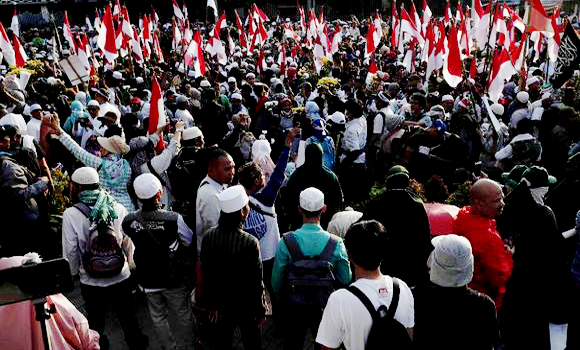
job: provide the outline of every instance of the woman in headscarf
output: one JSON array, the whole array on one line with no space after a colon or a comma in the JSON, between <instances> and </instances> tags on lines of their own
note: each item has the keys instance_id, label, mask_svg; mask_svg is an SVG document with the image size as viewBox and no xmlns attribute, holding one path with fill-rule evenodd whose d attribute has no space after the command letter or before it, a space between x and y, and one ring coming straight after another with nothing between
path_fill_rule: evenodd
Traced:
<instances>
[{"instance_id":1,"label":"woman in headscarf","mask_svg":"<svg viewBox=\"0 0 580 350\"><path fill-rule=\"evenodd\" d=\"M63 128L64 131L70 134L77 123L78 120L82 118L89 118L89 114L85 110L81 102L74 100L71 105L71 113L65 122Z\"/></svg>"},{"instance_id":2,"label":"woman in headscarf","mask_svg":"<svg viewBox=\"0 0 580 350\"><path fill-rule=\"evenodd\" d=\"M131 178L132 171L129 162L122 157L129 152L130 148L126 143L123 137L116 135L109 137L98 137L97 141L101 148L100 157L92 154L85 150L68 135L60 126L57 118L54 118L52 124L53 132L59 136L58 139L63 145L67 149L80 161L87 166L97 169L99 175L101 187L111 192L112 196L130 212L135 212L135 207L131 198L128 193L127 186Z\"/></svg>"},{"instance_id":3,"label":"woman in headscarf","mask_svg":"<svg viewBox=\"0 0 580 350\"><path fill-rule=\"evenodd\" d=\"M336 150L333 139L329 136L326 127L326 122L322 119L314 119L312 122L313 134L306 141L306 146L312 143L316 143L320 144L323 150L323 165L329 169L334 170L335 166L336 154Z\"/></svg>"}]
</instances>

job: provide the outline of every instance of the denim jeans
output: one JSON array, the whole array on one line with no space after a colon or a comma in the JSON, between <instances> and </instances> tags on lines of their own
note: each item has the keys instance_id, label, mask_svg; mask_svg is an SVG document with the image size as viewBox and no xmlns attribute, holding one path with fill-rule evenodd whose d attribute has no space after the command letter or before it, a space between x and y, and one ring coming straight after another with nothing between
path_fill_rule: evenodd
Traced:
<instances>
[{"instance_id":1,"label":"denim jeans","mask_svg":"<svg viewBox=\"0 0 580 350\"><path fill-rule=\"evenodd\" d=\"M163 349L192 349L194 339L193 318L190 300L190 289L184 285L176 288L167 289L156 292L147 292L146 297L150 316L157 333L158 339ZM168 319L169 311L175 318L175 332L172 332Z\"/></svg>"}]
</instances>

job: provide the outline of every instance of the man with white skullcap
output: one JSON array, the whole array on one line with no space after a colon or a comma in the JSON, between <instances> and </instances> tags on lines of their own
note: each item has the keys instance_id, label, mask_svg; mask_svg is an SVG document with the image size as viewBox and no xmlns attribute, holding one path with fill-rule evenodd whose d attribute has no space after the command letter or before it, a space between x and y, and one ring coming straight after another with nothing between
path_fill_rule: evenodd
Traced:
<instances>
[{"instance_id":1,"label":"man with white skullcap","mask_svg":"<svg viewBox=\"0 0 580 350\"><path fill-rule=\"evenodd\" d=\"M147 300L149 312L161 346L168 349L183 349L191 347L193 343L193 332L192 311L189 297L192 287L189 276L193 275L196 258L195 240L192 231L185 223L181 215L174 212L161 209L161 202L163 194L163 186L157 177L149 172L138 176L133 183L135 193L142 205L141 210L126 216L123 221L123 230L131 239L135 245L135 263L138 267L136 275L136 281L144 292ZM168 316L169 312L176 317L176 326L173 330L168 323Z\"/></svg>"},{"instance_id":2,"label":"man with white skullcap","mask_svg":"<svg viewBox=\"0 0 580 350\"><path fill-rule=\"evenodd\" d=\"M241 338L245 349L261 349L261 338L259 324L265 314L265 308L262 302L264 290L262 280L262 265L258 239L242 229L243 222L249 213L249 199L243 186L237 185L226 189L217 195L219 204L220 214L218 225L207 232L203 238L200 259L203 296L196 299L197 305L209 311L208 327L212 336L208 341L218 349L226 349L231 347L232 339L235 330L238 326L241 331Z\"/></svg>"},{"instance_id":3,"label":"man with white skullcap","mask_svg":"<svg viewBox=\"0 0 580 350\"><path fill-rule=\"evenodd\" d=\"M142 349L148 347L148 339L141 331L134 310L133 286L129 279L131 275L129 264L133 262L133 255L134 247L132 241L124 235L121 227L123 220L127 214L125 207L117 202L107 191L100 188L99 183L99 176L96 170L90 167L80 167L71 175L71 199L75 204L64 211L63 215L62 234L63 255L69 262L72 275L80 275L80 287L91 328L100 334L100 346L105 349L109 348L109 342L104 333L107 317L107 312L110 308L117 316L123 330L125 340L131 349ZM123 265L119 272L108 277L97 277L87 269L84 258L89 250L88 242L92 231L92 223L105 224L112 229L109 231L115 238L125 257Z\"/></svg>"},{"instance_id":4,"label":"man with white skullcap","mask_svg":"<svg viewBox=\"0 0 580 350\"><path fill-rule=\"evenodd\" d=\"M430 284L418 287L414 292L415 300L415 317L414 342L419 348L450 349L495 349L499 341L499 332L494 303L489 296L467 287L473 276L474 264L474 258L470 242L467 238L451 234L434 237L432 243L435 248L431 254L428 263L430 270Z\"/></svg>"},{"instance_id":5,"label":"man with white skullcap","mask_svg":"<svg viewBox=\"0 0 580 350\"><path fill-rule=\"evenodd\" d=\"M311 306L297 305L293 303L287 278L289 270L291 270L294 263L306 257L318 256L321 261L329 261L332 266L332 272L338 284L346 285L350 282L352 275L347 253L342 239L323 230L319 223L322 213L326 211L326 206L323 192L316 188L310 187L302 191L299 196L299 210L303 219L303 226L297 230L284 235L284 239L279 242L275 258L272 276L272 284L281 312L281 318L284 322L283 331L284 329L283 339L284 349L296 349L302 347L308 328L315 334L322 315L323 304Z\"/></svg>"}]
</instances>

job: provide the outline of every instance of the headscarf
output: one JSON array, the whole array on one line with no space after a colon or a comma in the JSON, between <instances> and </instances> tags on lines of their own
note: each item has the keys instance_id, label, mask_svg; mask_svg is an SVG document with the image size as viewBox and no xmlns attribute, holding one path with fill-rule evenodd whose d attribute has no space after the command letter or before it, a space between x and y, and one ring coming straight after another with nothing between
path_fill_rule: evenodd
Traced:
<instances>
[{"instance_id":1,"label":"headscarf","mask_svg":"<svg viewBox=\"0 0 580 350\"><path fill-rule=\"evenodd\" d=\"M131 150L127 158L133 170L136 174L140 173L140 169L142 165L146 163L150 160L155 156L154 149L148 137L143 136L139 136L141 137L136 137L130 140L129 145ZM149 145L152 147L147 147Z\"/></svg>"},{"instance_id":2,"label":"headscarf","mask_svg":"<svg viewBox=\"0 0 580 350\"><path fill-rule=\"evenodd\" d=\"M270 177L274 170L275 165L270 156L271 150L270 143L266 140L255 140L252 146L252 159L263 171L265 175L266 184L268 182Z\"/></svg>"},{"instance_id":3,"label":"headscarf","mask_svg":"<svg viewBox=\"0 0 580 350\"><path fill-rule=\"evenodd\" d=\"M86 107L88 100L87 102L87 97L85 92L83 91L81 91L77 93L75 97L75 102L77 101L81 103L83 107ZM72 109L72 104L71 107Z\"/></svg>"},{"instance_id":4,"label":"headscarf","mask_svg":"<svg viewBox=\"0 0 580 350\"><path fill-rule=\"evenodd\" d=\"M118 217L114 209L116 201L112 195L107 191L103 189L97 189L95 190L88 190L80 192L79 196L79 200L83 203L92 208L91 212L89 214L89 219L92 223L96 221L99 224L108 224Z\"/></svg>"}]
</instances>

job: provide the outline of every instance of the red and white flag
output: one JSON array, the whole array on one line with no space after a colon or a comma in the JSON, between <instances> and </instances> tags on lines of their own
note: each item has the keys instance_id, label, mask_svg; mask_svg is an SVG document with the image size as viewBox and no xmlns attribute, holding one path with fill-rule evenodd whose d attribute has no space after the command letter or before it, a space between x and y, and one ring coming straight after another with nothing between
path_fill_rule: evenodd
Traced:
<instances>
[{"instance_id":1,"label":"red and white flag","mask_svg":"<svg viewBox=\"0 0 580 350\"><path fill-rule=\"evenodd\" d=\"M411 5L410 12L409 14L411 19L413 19L415 25L421 37L423 37L421 20L415 6L414 1L411 1Z\"/></svg>"},{"instance_id":2,"label":"red and white flag","mask_svg":"<svg viewBox=\"0 0 580 350\"><path fill-rule=\"evenodd\" d=\"M548 56L551 62L556 62L561 43L561 33L562 29L560 27L557 23L556 18L560 18L560 9L556 9L551 16L552 26L555 32L553 36L547 38L547 50Z\"/></svg>"},{"instance_id":3,"label":"red and white flag","mask_svg":"<svg viewBox=\"0 0 580 350\"><path fill-rule=\"evenodd\" d=\"M89 56L87 53L87 48L85 45L88 41L86 42L82 40L81 39L77 33L76 38L76 42L77 56L79 60L83 65L86 71L90 73L91 64L90 66Z\"/></svg>"},{"instance_id":4,"label":"red and white flag","mask_svg":"<svg viewBox=\"0 0 580 350\"><path fill-rule=\"evenodd\" d=\"M123 5L122 12L122 21L121 25L122 27L122 31L126 39L133 39L134 33L133 29L131 25L129 17L127 8Z\"/></svg>"},{"instance_id":5,"label":"red and white flag","mask_svg":"<svg viewBox=\"0 0 580 350\"><path fill-rule=\"evenodd\" d=\"M88 31L92 32L93 30L94 32L94 28L90 21L89 17L87 16L86 15L85 22L87 26Z\"/></svg>"},{"instance_id":6,"label":"red and white flag","mask_svg":"<svg viewBox=\"0 0 580 350\"><path fill-rule=\"evenodd\" d=\"M199 31L197 31L194 36L185 54L185 59L186 67L193 65L194 70L195 78L205 75L206 71L205 63L201 46L201 36Z\"/></svg>"},{"instance_id":7,"label":"red and white flag","mask_svg":"<svg viewBox=\"0 0 580 350\"><path fill-rule=\"evenodd\" d=\"M237 10L235 10L236 22L239 36L240 44L242 47L247 49L248 45L247 44L246 33L245 35L244 27L240 18L237 12Z\"/></svg>"},{"instance_id":8,"label":"red and white flag","mask_svg":"<svg viewBox=\"0 0 580 350\"><path fill-rule=\"evenodd\" d=\"M554 28L552 27L552 23L551 18L547 15L543 5L540 0L531 0L531 5L528 29L530 33L537 31L550 33L554 33Z\"/></svg>"},{"instance_id":9,"label":"red and white flag","mask_svg":"<svg viewBox=\"0 0 580 350\"><path fill-rule=\"evenodd\" d=\"M97 41L97 45L103 52L106 59L112 64L118 56L118 51L116 43L116 36L110 4L108 4L105 11L102 22L101 27Z\"/></svg>"},{"instance_id":10,"label":"red and white flag","mask_svg":"<svg viewBox=\"0 0 580 350\"><path fill-rule=\"evenodd\" d=\"M214 17L216 20L218 17L218 12L217 7L215 1L216 0L207 0L207 3L206 8L209 7L213 9Z\"/></svg>"},{"instance_id":11,"label":"red and white flag","mask_svg":"<svg viewBox=\"0 0 580 350\"><path fill-rule=\"evenodd\" d=\"M401 32L405 32L409 34L417 40L420 46L423 47L424 45L424 40L413 20L408 13L404 7L403 7L402 11L401 24Z\"/></svg>"},{"instance_id":12,"label":"red and white flag","mask_svg":"<svg viewBox=\"0 0 580 350\"><path fill-rule=\"evenodd\" d=\"M471 16L474 28L478 27L481 21L484 14L484 10L481 3L481 0L472 0L471 12Z\"/></svg>"},{"instance_id":13,"label":"red and white flag","mask_svg":"<svg viewBox=\"0 0 580 350\"><path fill-rule=\"evenodd\" d=\"M185 17L180 8L178 5L176 0L173 0L173 8L175 17L182 21L184 21Z\"/></svg>"},{"instance_id":14,"label":"red and white flag","mask_svg":"<svg viewBox=\"0 0 580 350\"><path fill-rule=\"evenodd\" d=\"M525 66L525 58L524 53L528 50L524 48L528 45L528 33L527 31L523 33L521 38L520 45L515 47L510 51L510 55L513 61L513 65L516 71L522 71L522 69L526 69Z\"/></svg>"},{"instance_id":15,"label":"red and white flag","mask_svg":"<svg viewBox=\"0 0 580 350\"><path fill-rule=\"evenodd\" d=\"M167 119L164 106L162 92L159 84L157 80L155 75L152 76L151 88L152 92L151 98L151 102L149 117L148 133L151 135L159 129L163 127L167 124ZM158 153L161 152L165 148L165 144L161 135L160 141L157 145L156 149Z\"/></svg>"},{"instance_id":16,"label":"red and white flag","mask_svg":"<svg viewBox=\"0 0 580 350\"><path fill-rule=\"evenodd\" d=\"M114 21L118 21L120 20L121 12L121 8L120 1L118 0L116 0L113 9L112 16L113 14L113 19Z\"/></svg>"},{"instance_id":17,"label":"red and white flag","mask_svg":"<svg viewBox=\"0 0 580 350\"><path fill-rule=\"evenodd\" d=\"M63 36L68 43L69 45L69 49L72 56L76 53L76 47L73 35L71 29L67 13L65 9L64 13Z\"/></svg>"},{"instance_id":18,"label":"red and white flag","mask_svg":"<svg viewBox=\"0 0 580 350\"><path fill-rule=\"evenodd\" d=\"M493 62L492 70L488 87L488 93L491 100L496 104L502 94L505 82L511 78L516 72L509 57L507 50L503 48L500 54L496 53Z\"/></svg>"},{"instance_id":19,"label":"red and white flag","mask_svg":"<svg viewBox=\"0 0 580 350\"><path fill-rule=\"evenodd\" d=\"M154 38L153 49L155 54L158 61L159 62L165 62L164 57L164 55L160 45L160 42L159 37L157 32L154 33Z\"/></svg>"},{"instance_id":20,"label":"red and white flag","mask_svg":"<svg viewBox=\"0 0 580 350\"><path fill-rule=\"evenodd\" d=\"M136 28L133 28L134 33L133 38L130 42L131 50L134 53L136 62L140 63L144 62L144 56L141 45L139 41L139 38L138 33Z\"/></svg>"},{"instance_id":21,"label":"red and white flag","mask_svg":"<svg viewBox=\"0 0 580 350\"><path fill-rule=\"evenodd\" d=\"M101 20L100 15L98 9L95 9L96 13L94 23L94 27L97 32L101 31L100 30L101 24Z\"/></svg>"},{"instance_id":22,"label":"red and white flag","mask_svg":"<svg viewBox=\"0 0 580 350\"><path fill-rule=\"evenodd\" d=\"M397 11L395 2L393 2L392 5L392 13L391 26L392 30L391 37L391 46L394 47L398 47L400 38L399 36L400 32L400 24L399 17Z\"/></svg>"},{"instance_id":23,"label":"red and white flag","mask_svg":"<svg viewBox=\"0 0 580 350\"><path fill-rule=\"evenodd\" d=\"M374 23L370 20L368 31L366 35L365 54L365 56L364 54L365 59L369 57L374 53L376 49L376 44L377 46L379 42L375 43L375 30Z\"/></svg>"},{"instance_id":24,"label":"red and white flag","mask_svg":"<svg viewBox=\"0 0 580 350\"><path fill-rule=\"evenodd\" d=\"M11 23L11 27L10 27L13 33L17 36L21 35L20 34L19 29L19 24L17 12L15 7Z\"/></svg>"},{"instance_id":25,"label":"red and white flag","mask_svg":"<svg viewBox=\"0 0 580 350\"><path fill-rule=\"evenodd\" d=\"M448 26L451 22L451 18L453 17L451 11L451 9L449 1L447 1L446 10L445 9L444 20L445 26Z\"/></svg>"},{"instance_id":26,"label":"red and white flag","mask_svg":"<svg viewBox=\"0 0 580 350\"><path fill-rule=\"evenodd\" d=\"M282 45L280 51L278 59L278 64L280 68L279 69L279 73L280 77L284 77L285 76L286 64L286 46L284 45Z\"/></svg>"},{"instance_id":27,"label":"red and white flag","mask_svg":"<svg viewBox=\"0 0 580 350\"><path fill-rule=\"evenodd\" d=\"M494 16L491 12L492 8L492 1L490 1L484 12L484 13L481 17L480 21L479 26L476 27L475 34L475 41L479 49L482 50L484 49L489 38L490 28L490 24L491 16Z\"/></svg>"},{"instance_id":28,"label":"red and white flag","mask_svg":"<svg viewBox=\"0 0 580 350\"><path fill-rule=\"evenodd\" d=\"M342 32L339 24L337 24L332 38L332 42L330 52L331 55L339 51L339 45L342 41Z\"/></svg>"},{"instance_id":29,"label":"red and white flag","mask_svg":"<svg viewBox=\"0 0 580 350\"><path fill-rule=\"evenodd\" d=\"M0 48L5 59L9 66L15 66L16 64L15 56L15 52L9 39L7 35L4 27L0 21Z\"/></svg>"},{"instance_id":30,"label":"red and white flag","mask_svg":"<svg viewBox=\"0 0 580 350\"><path fill-rule=\"evenodd\" d=\"M463 68L459 48L457 36L457 32L453 24L450 28L448 38L448 47L446 51L446 56L444 60L443 69L443 77L450 87L455 88L463 79L462 74Z\"/></svg>"},{"instance_id":31,"label":"red and white flag","mask_svg":"<svg viewBox=\"0 0 580 350\"><path fill-rule=\"evenodd\" d=\"M426 35L427 32L427 28L432 17L432 12L429 7L427 3L427 0L423 0L423 7L422 12L423 10L422 25L422 33Z\"/></svg>"},{"instance_id":32,"label":"red and white flag","mask_svg":"<svg viewBox=\"0 0 580 350\"><path fill-rule=\"evenodd\" d=\"M14 35L13 39L15 56L16 66L16 67L23 68L26 63L28 59L28 58L18 38L18 36Z\"/></svg>"}]
</instances>

